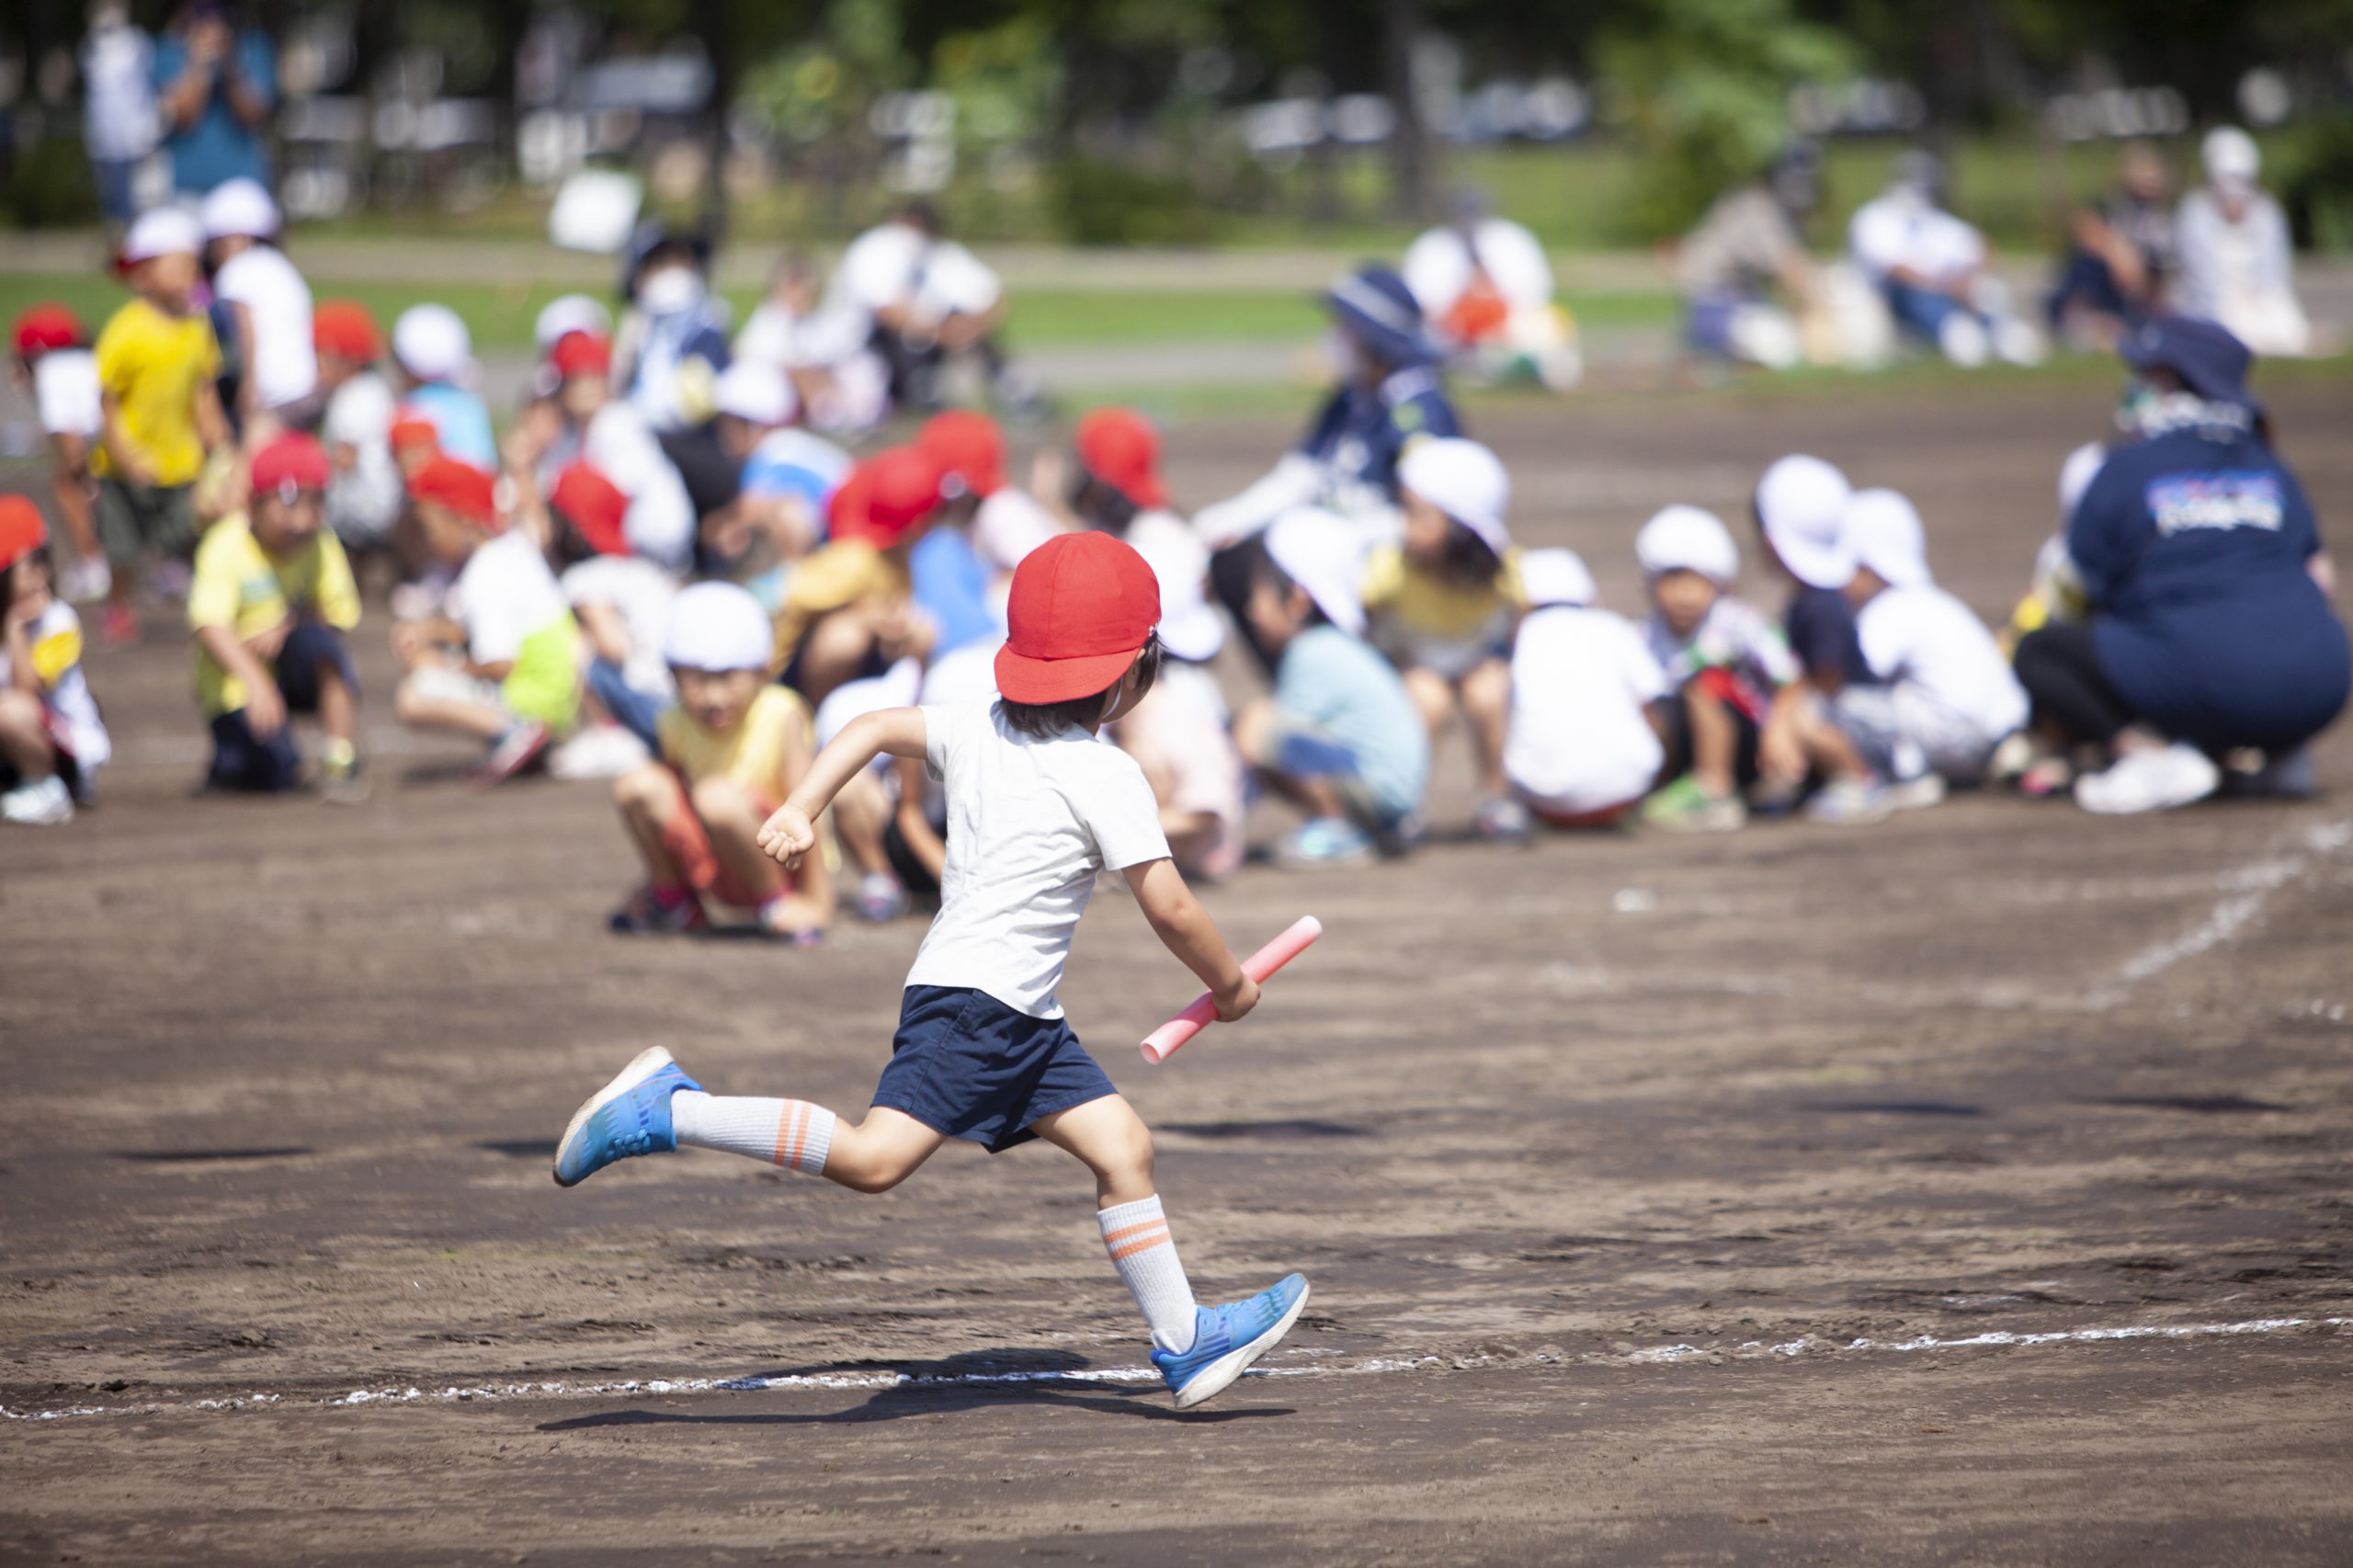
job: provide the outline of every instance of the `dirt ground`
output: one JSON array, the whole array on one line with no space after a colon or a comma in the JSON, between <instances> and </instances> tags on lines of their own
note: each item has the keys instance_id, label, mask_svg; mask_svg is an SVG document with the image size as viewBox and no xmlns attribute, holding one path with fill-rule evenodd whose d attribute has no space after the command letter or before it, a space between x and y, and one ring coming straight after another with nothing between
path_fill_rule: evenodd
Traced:
<instances>
[{"instance_id":1,"label":"dirt ground","mask_svg":"<svg viewBox=\"0 0 2353 1568\"><path fill-rule=\"evenodd\" d=\"M1088 920L1064 994L1076 1025L1160 1135L1162 1191L1205 1300L1304 1270L1315 1299L1270 1372L1181 1417L1149 1381L1132 1309L1100 1257L1084 1176L1052 1151L947 1150L904 1188L870 1199L710 1153L631 1163L568 1193L548 1182L551 1142L575 1102L644 1043L665 1042L711 1087L864 1105L922 926L845 926L815 954L728 940L632 944L601 929L631 869L599 786L534 783L474 794L457 750L397 735L379 624L364 631L378 792L365 809L189 798L199 758L183 645L167 633L92 663L121 752L102 806L67 831L0 833L0 1038L12 1134L0 1156L0 1561L37 1562L947 1560L1979 1563L2346 1562L2353 1511L2353 730L2325 741L2320 798L2112 822L2008 798L1966 798L1875 829L1768 824L1723 839L1554 838L1520 852L1441 841L1406 864L1302 879L1255 868L1207 896L1239 946L1313 911L1330 930L1249 1022L1152 1070L1130 1044L1195 989L1117 895ZM1614 605L1636 607L1631 531L1669 499L1737 511L1765 460L1802 447L1915 494L1943 579L1991 617L2005 609L2050 521L2058 460L2103 423L2099 396L2013 381L1961 392L1688 397L1483 411L1518 480L1522 535L1584 550ZM2273 410L2330 533L2353 516L2353 385L2312 380L2281 388ZM1199 503L1249 477L1289 430L1205 424L1171 439L1179 498ZM1439 825L1468 814L1459 744L1445 761Z\"/></svg>"}]
</instances>

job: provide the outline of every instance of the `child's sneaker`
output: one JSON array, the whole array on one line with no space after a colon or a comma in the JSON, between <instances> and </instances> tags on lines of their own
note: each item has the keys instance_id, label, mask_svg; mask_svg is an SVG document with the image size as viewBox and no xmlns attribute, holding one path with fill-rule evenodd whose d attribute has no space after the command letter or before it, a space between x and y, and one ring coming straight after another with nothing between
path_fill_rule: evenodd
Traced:
<instances>
[{"instance_id":1,"label":"child's sneaker","mask_svg":"<svg viewBox=\"0 0 2353 1568\"><path fill-rule=\"evenodd\" d=\"M1947 796L1947 787L1941 776L1929 771L1909 779L1885 784L1881 790L1881 798L1891 812L1923 809L1941 803Z\"/></svg>"},{"instance_id":2,"label":"child's sneaker","mask_svg":"<svg viewBox=\"0 0 2353 1568\"><path fill-rule=\"evenodd\" d=\"M708 919L699 901L689 892L681 895L666 895L650 885L642 888L608 917L608 928L616 934L657 936L686 934L702 930Z\"/></svg>"},{"instance_id":3,"label":"child's sneaker","mask_svg":"<svg viewBox=\"0 0 2353 1568\"><path fill-rule=\"evenodd\" d=\"M1525 803L1509 797L1496 797L1487 801L1479 809L1475 821L1475 831L1481 839L1496 842L1524 842L1531 836L1533 816Z\"/></svg>"},{"instance_id":4,"label":"child's sneaker","mask_svg":"<svg viewBox=\"0 0 2353 1568\"><path fill-rule=\"evenodd\" d=\"M1737 795L1717 796L1707 790L1694 775L1686 774L1653 793L1643 803L1640 813L1643 824L1662 831L1697 834L1734 831L1745 825L1748 810Z\"/></svg>"},{"instance_id":5,"label":"child's sneaker","mask_svg":"<svg viewBox=\"0 0 2353 1568\"><path fill-rule=\"evenodd\" d=\"M2075 800L2084 810L2099 814L2134 814L2188 805L2212 794L2221 784L2221 771L2212 760L2193 745L2178 742L2164 747L2127 753L2105 771L2078 778L2075 786Z\"/></svg>"},{"instance_id":6,"label":"child's sneaker","mask_svg":"<svg viewBox=\"0 0 2353 1568\"><path fill-rule=\"evenodd\" d=\"M73 821L75 809L70 790L62 777L53 774L40 782L21 785L0 795L0 820L24 825L60 825Z\"/></svg>"},{"instance_id":7,"label":"child's sneaker","mask_svg":"<svg viewBox=\"0 0 2353 1568\"><path fill-rule=\"evenodd\" d=\"M78 605L97 603L106 598L111 593L112 576L110 566L103 554L73 560L63 567L58 576L58 592L69 603Z\"/></svg>"},{"instance_id":8,"label":"child's sneaker","mask_svg":"<svg viewBox=\"0 0 2353 1568\"><path fill-rule=\"evenodd\" d=\"M108 604L100 616L100 640L108 646L117 648L128 647L138 642L141 635L141 626L137 615L127 604Z\"/></svg>"},{"instance_id":9,"label":"child's sneaker","mask_svg":"<svg viewBox=\"0 0 2353 1568\"><path fill-rule=\"evenodd\" d=\"M361 761L349 741L329 740L322 754L318 770L317 789L322 801L328 804L350 806L365 803L370 791L363 774Z\"/></svg>"},{"instance_id":10,"label":"child's sneaker","mask_svg":"<svg viewBox=\"0 0 2353 1568\"><path fill-rule=\"evenodd\" d=\"M1859 825L1881 822L1891 814L1892 808L1885 798L1885 792L1877 783L1844 777L1828 783L1807 802L1806 812L1813 821L1838 825Z\"/></svg>"},{"instance_id":11,"label":"child's sneaker","mask_svg":"<svg viewBox=\"0 0 2353 1568\"><path fill-rule=\"evenodd\" d=\"M1179 1354L1155 1349L1151 1354L1179 1409L1195 1407L1231 1385L1248 1367L1278 1344L1297 1320L1309 1298L1309 1287L1303 1277L1294 1272L1256 1297L1214 1307L1197 1307L1196 1332L1192 1346Z\"/></svg>"},{"instance_id":12,"label":"child's sneaker","mask_svg":"<svg viewBox=\"0 0 2353 1568\"><path fill-rule=\"evenodd\" d=\"M558 1144L552 1176L559 1186L570 1187L620 1159L676 1150L670 1106L671 1094L681 1089L701 1090L701 1086L678 1069L665 1049L650 1046L576 1110Z\"/></svg>"},{"instance_id":13,"label":"child's sneaker","mask_svg":"<svg viewBox=\"0 0 2353 1568\"><path fill-rule=\"evenodd\" d=\"M1346 818L1324 817L1305 822L1278 845L1273 855L1278 864L1294 869L1331 867L1358 864L1370 859L1374 852L1373 841L1359 826Z\"/></svg>"},{"instance_id":14,"label":"child's sneaker","mask_svg":"<svg viewBox=\"0 0 2353 1568\"><path fill-rule=\"evenodd\" d=\"M547 726L529 720L512 724L493 748L487 758L471 776L478 787L490 787L506 781L527 770L540 760L552 740Z\"/></svg>"},{"instance_id":15,"label":"child's sneaker","mask_svg":"<svg viewBox=\"0 0 2353 1568\"><path fill-rule=\"evenodd\" d=\"M887 923L905 914L909 906L908 896L899 880L889 872L875 871L862 877L851 901L851 909L860 919L876 924Z\"/></svg>"}]
</instances>

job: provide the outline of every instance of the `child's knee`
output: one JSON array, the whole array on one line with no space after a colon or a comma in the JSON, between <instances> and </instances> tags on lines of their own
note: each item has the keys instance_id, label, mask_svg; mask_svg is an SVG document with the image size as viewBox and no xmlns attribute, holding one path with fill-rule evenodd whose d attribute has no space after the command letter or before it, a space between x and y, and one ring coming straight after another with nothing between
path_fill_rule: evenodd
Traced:
<instances>
[{"instance_id":1,"label":"child's knee","mask_svg":"<svg viewBox=\"0 0 2353 1568\"><path fill-rule=\"evenodd\" d=\"M613 782L613 798L616 807L627 813L663 816L676 797L676 786L673 776L660 765L648 763L623 774Z\"/></svg>"},{"instance_id":2,"label":"child's knee","mask_svg":"<svg viewBox=\"0 0 2353 1568\"><path fill-rule=\"evenodd\" d=\"M29 692L12 687L0 689L0 726L18 734L42 733L44 729L42 709L40 700Z\"/></svg>"},{"instance_id":3,"label":"child's knee","mask_svg":"<svg viewBox=\"0 0 2353 1568\"><path fill-rule=\"evenodd\" d=\"M1461 681L1461 693L1464 707L1475 714L1491 716L1502 714L1508 706L1511 686L1509 666L1500 660L1489 659L1472 670Z\"/></svg>"},{"instance_id":4,"label":"child's knee","mask_svg":"<svg viewBox=\"0 0 2353 1568\"><path fill-rule=\"evenodd\" d=\"M909 1160L892 1150L870 1151L837 1142L828 1156L824 1175L838 1185L861 1194L875 1195L888 1192L905 1180L921 1162Z\"/></svg>"},{"instance_id":5,"label":"child's knee","mask_svg":"<svg viewBox=\"0 0 2353 1568\"><path fill-rule=\"evenodd\" d=\"M696 781L691 787L689 797L696 812L708 825L756 826L760 814L750 796L741 786L724 778L713 777Z\"/></svg>"}]
</instances>

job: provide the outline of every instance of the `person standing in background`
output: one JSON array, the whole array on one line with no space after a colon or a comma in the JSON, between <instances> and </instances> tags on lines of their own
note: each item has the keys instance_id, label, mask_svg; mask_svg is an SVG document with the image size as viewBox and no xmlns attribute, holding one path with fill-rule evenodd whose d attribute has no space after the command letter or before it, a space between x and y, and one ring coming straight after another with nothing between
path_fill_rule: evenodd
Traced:
<instances>
[{"instance_id":1,"label":"person standing in background","mask_svg":"<svg viewBox=\"0 0 2353 1568\"><path fill-rule=\"evenodd\" d=\"M276 52L268 37L257 28L236 27L229 8L212 0L191 0L178 8L171 27L153 51L153 83L162 114L163 145L171 156L174 191L184 197L201 197L230 179L241 177L269 185L269 165L262 134L278 99Z\"/></svg>"},{"instance_id":2,"label":"person standing in background","mask_svg":"<svg viewBox=\"0 0 2353 1568\"><path fill-rule=\"evenodd\" d=\"M138 165L154 151L158 136L156 98L151 79L154 48L148 33L132 24L122 0L105 0L92 9L88 32L79 51L85 103L84 141L110 244L134 216L134 178Z\"/></svg>"}]
</instances>

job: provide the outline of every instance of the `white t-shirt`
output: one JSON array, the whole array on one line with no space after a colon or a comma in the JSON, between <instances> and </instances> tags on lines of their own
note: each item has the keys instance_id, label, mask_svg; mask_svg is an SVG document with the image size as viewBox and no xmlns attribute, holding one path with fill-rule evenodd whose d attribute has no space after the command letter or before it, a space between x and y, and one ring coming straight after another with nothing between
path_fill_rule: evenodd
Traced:
<instances>
[{"instance_id":1,"label":"white t-shirt","mask_svg":"<svg viewBox=\"0 0 2353 1568\"><path fill-rule=\"evenodd\" d=\"M860 235L845 250L833 278L831 302L848 303L868 315L887 307L906 303L917 324L936 324L951 313L977 314L992 308L1002 295L1001 281L964 246L950 241L930 239L910 225L889 222Z\"/></svg>"},{"instance_id":2,"label":"white t-shirt","mask_svg":"<svg viewBox=\"0 0 2353 1568\"><path fill-rule=\"evenodd\" d=\"M1623 804L1648 792L1664 760L1664 749L1645 713L1645 705L1668 694L1666 677L1633 624L1605 609L1556 606L1530 612L1519 628L1511 662L1512 693L1504 760L1506 777L1533 805L1568 816Z\"/></svg>"},{"instance_id":3,"label":"white t-shirt","mask_svg":"<svg viewBox=\"0 0 2353 1568\"><path fill-rule=\"evenodd\" d=\"M47 665L51 684L41 699L62 722L75 760L85 778L111 757L110 740L81 663L84 641L79 614L63 599L52 598L48 608L27 627L27 639L37 671ZM0 690L13 685L13 672L6 656L0 656Z\"/></svg>"},{"instance_id":4,"label":"white t-shirt","mask_svg":"<svg viewBox=\"0 0 2353 1568\"><path fill-rule=\"evenodd\" d=\"M1679 638L1657 613L1644 622L1643 634L1647 648L1676 687L1709 668L1728 668L1764 699L1799 679L1802 672L1780 628L1753 605L1727 592L1715 598L1694 634Z\"/></svg>"},{"instance_id":5,"label":"white t-shirt","mask_svg":"<svg viewBox=\"0 0 2353 1568\"><path fill-rule=\"evenodd\" d=\"M450 614L467 631L469 654L475 664L489 665L511 662L520 654L525 640L569 614L569 605L539 547L526 532L511 531L494 537L474 551L452 586Z\"/></svg>"},{"instance_id":6,"label":"white t-shirt","mask_svg":"<svg viewBox=\"0 0 2353 1568\"><path fill-rule=\"evenodd\" d=\"M255 379L260 403L267 408L283 408L310 396L316 389L317 367L313 335L311 290L296 268L276 246L258 243L231 257L214 277L215 296L243 304L250 316L254 338L254 363L244 369Z\"/></svg>"},{"instance_id":7,"label":"white t-shirt","mask_svg":"<svg viewBox=\"0 0 2353 1568\"><path fill-rule=\"evenodd\" d=\"M675 695L675 682L662 653L669 612L678 586L674 576L654 562L636 556L600 556L574 564L563 573L560 584L571 606L608 605L622 619L630 650L621 670L623 680L631 688L665 701Z\"/></svg>"},{"instance_id":8,"label":"white t-shirt","mask_svg":"<svg viewBox=\"0 0 2353 1568\"><path fill-rule=\"evenodd\" d=\"M1985 738L1996 739L2026 724L2029 701L1992 635L1972 611L1953 596L1934 585L1883 589L1858 615L1858 634L1863 654L1873 674L1890 684L1914 684L1943 707L1971 722Z\"/></svg>"},{"instance_id":9,"label":"white t-shirt","mask_svg":"<svg viewBox=\"0 0 2353 1568\"><path fill-rule=\"evenodd\" d=\"M1555 284L1549 260L1530 230L1501 217L1481 221L1468 244L1461 231L1450 225L1427 230L1408 247L1401 265L1401 275L1427 318L1442 319L1472 285L1475 268L1484 271L1498 295L1510 306L1519 310L1550 303Z\"/></svg>"},{"instance_id":10,"label":"white t-shirt","mask_svg":"<svg viewBox=\"0 0 2353 1568\"><path fill-rule=\"evenodd\" d=\"M85 348L58 348L45 353L34 363L33 377L38 416L43 433L49 435L74 435L96 441L102 434L101 390L94 353Z\"/></svg>"},{"instance_id":11,"label":"white t-shirt","mask_svg":"<svg viewBox=\"0 0 2353 1568\"><path fill-rule=\"evenodd\" d=\"M376 371L365 370L349 377L329 398L322 424L322 438L333 457L337 447L349 446L354 453L353 466L347 471L338 468L330 481L326 501L328 522L347 544L371 545L381 541L399 520L404 503L404 480L388 442L396 403L389 384Z\"/></svg>"},{"instance_id":12,"label":"white t-shirt","mask_svg":"<svg viewBox=\"0 0 2353 1568\"><path fill-rule=\"evenodd\" d=\"M608 402L590 418L582 439L581 455L630 499L622 530L633 552L681 573L691 564L698 521L693 505L677 470L662 449L644 415L633 405L617 400Z\"/></svg>"},{"instance_id":13,"label":"white t-shirt","mask_svg":"<svg viewBox=\"0 0 2353 1568\"><path fill-rule=\"evenodd\" d=\"M1981 233L1965 221L1934 207L1912 192L1897 190L1885 194L1859 209L1850 222L1849 242L1854 260L1877 282L1899 267L1914 271L1938 286L1955 283L1983 266L1986 256Z\"/></svg>"},{"instance_id":14,"label":"white t-shirt","mask_svg":"<svg viewBox=\"0 0 2353 1568\"><path fill-rule=\"evenodd\" d=\"M1099 875L1169 856L1152 787L1132 757L1075 728L1051 740L1036 740L1008 729L993 703L924 707L926 767L945 785L948 829L940 908L908 975L906 983L977 989L1021 1013L1048 1019L1063 1016L1056 993L1072 937Z\"/></svg>"}]
</instances>

